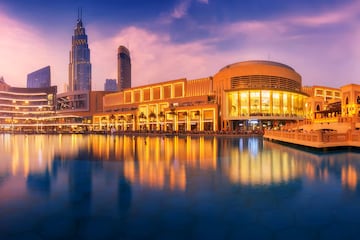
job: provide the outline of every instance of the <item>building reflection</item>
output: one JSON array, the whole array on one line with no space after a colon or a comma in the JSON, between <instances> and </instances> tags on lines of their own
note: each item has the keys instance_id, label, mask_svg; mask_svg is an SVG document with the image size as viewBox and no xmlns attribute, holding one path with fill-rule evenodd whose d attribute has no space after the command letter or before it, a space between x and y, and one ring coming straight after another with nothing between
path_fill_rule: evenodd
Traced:
<instances>
[{"instance_id":1,"label":"building reflection","mask_svg":"<svg viewBox=\"0 0 360 240\"><path fill-rule=\"evenodd\" d=\"M27 189L31 192L47 195L49 195L51 191L51 178L50 174L48 170L47 170L43 173L30 173L27 177L26 186L27 184Z\"/></svg>"},{"instance_id":2,"label":"building reflection","mask_svg":"<svg viewBox=\"0 0 360 240\"><path fill-rule=\"evenodd\" d=\"M356 169L352 166L343 166L341 170L341 182L344 187L350 189L350 190L354 190L356 189L358 180L357 173Z\"/></svg>"},{"instance_id":3,"label":"building reflection","mask_svg":"<svg viewBox=\"0 0 360 240\"><path fill-rule=\"evenodd\" d=\"M69 162L68 176L69 178L69 202L71 210L75 213L75 217L80 218L85 216L89 216L91 211L92 187L92 165L85 161L81 161L81 154L79 155L80 159Z\"/></svg>"},{"instance_id":4,"label":"building reflection","mask_svg":"<svg viewBox=\"0 0 360 240\"><path fill-rule=\"evenodd\" d=\"M25 176L27 180L27 186L30 191L46 193L51 192L51 180L56 179L59 169L68 168L68 179L70 198L75 205L78 199L82 199L84 206L90 205L95 171L103 169L102 162L121 162L121 169L109 169L115 172L119 182L119 195L124 196L124 202L119 202L119 206L125 206L131 195L131 184L137 184L150 189L177 191L185 191L188 187L192 172L220 173L229 183L247 186L260 186L284 184L299 180L329 182L330 177L337 179L344 191L357 191L359 183L360 164L356 160L359 153L348 153L344 152L324 154L308 152L251 137L243 138L220 138L209 136L173 137L90 135L10 135L2 134L0 138L0 150L2 157L0 164L0 174L2 183L13 176ZM81 163L85 160L95 162L91 166Z\"/></svg>"},{"instance_id":5,"label":"building reflection","mask_svg":"<svg viewBox=\"0 0 360 240\"><path fill-rule=\"evenodd\" d=\"M117 190L118 207L119 215L122 216L127 216L129 210L131 206L132 195L132 191L131 184L123 175L120 175L118 181L118 192Z\"/></svg>"},{"instance_id":6,"label":"building reflection","mask_svg":"<svg viewBox=\"0 0 360 240\"><path fill-rule=\"evenodd\" d=\"M224 145L218 147L225 153L219 153L222 155L231 154L228 158L223 160L221 168L224 173L228 176L231 182L246 185L267 185L285 183L298 178L303 174L301 163L297 161L295 156L286 151L282 151L281 147L273 147L268 145L268 143L263 143L262 139L256 138L243 138L234 143L231 139L222 142Z\"/></svg>"}]
</instances>

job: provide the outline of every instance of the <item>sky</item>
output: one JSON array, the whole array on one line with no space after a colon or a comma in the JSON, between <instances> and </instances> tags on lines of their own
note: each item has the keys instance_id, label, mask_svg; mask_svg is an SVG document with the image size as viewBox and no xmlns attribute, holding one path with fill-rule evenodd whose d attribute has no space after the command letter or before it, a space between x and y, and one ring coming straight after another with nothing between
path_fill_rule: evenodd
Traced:
<instances>
[{"instance_id":1,"label":"sky","mask_svg":"<svg viewBox=\"0 0 360 240\"><path fill-rule=\"evenodd\" d=\"M360 0L301 0L297 1L281 0L101 0L54 0L50 1L36 0L0 0L0 74L9 85L16 87L26 87L27 74L49 65L51 69L52 85L57 85L59 93L63 92L68 81L68 68L72 37L78 16L78 9L82 8L82 20L88 36L92 68L92 90L103 90L105 79L117 79L117 48L122 44L130 50L132 65L132 86L139 86L182 78L196 79L215 75L222 67L236 62L252 60L268 60L282 63L291 66L301 75L303 86L319 85L337 88L351 83L360 84Z\"/></svg>"}]
</instances>

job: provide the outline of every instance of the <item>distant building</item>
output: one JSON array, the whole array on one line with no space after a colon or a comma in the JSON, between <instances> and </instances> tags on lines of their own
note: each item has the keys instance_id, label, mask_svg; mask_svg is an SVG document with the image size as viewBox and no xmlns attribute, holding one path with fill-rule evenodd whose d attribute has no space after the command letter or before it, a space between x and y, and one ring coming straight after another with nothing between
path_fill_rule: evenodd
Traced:
<instances>
[{"instance_id":1,"label":"distant building","mask_svg":"<svg viewBox=\"0 0 360 240\"><path fill-rule=\"evenodd\" d=\"M90 54L90 50L88 46L88 40L82 21L81 16L79 16L77 22L76 28L74 30L74 34L72 38L72 48L70 52L69 75L69 86L68 91L72 92L75 91L91 91L91 71Z\"/></svg>"},{"instance_id":2,"label":"distant building","mask_svg":"<svg viewBox=\"0 0 360 240\"><path fill-rule=\"evenodd\" d=\"M118 90L122 90L126 89L131 88L131 60L129 51L126 47L122 46L121 45L118 49L117 59L118 61L118 66L117 64L118 70Z\"/></svg>"},{"instance_id":3,"label":"distant building","mask_svg":"<svg viewBox=\"0 0 360 240\"><path fill-rule=\"evenodd\" d=\"M47 88L51 86L51 79L50 66L45 66L47 67L42 68L27 75L27 88Z\"/></svg>"},{"instance_id":4,"label":"distant building","mask_svg":"<svg viewBox=\"0 0 360 240\"><path fill-rule=\"evenodd\" d=\"M320 97L326 102L336 101L340 101L341 99L341 93L340 89L336 88L327 87L325 86L320 86L316 85L314 86L303 86L302 89L303 92L308 94L311 97Z\"/></svg>"},{"instance_id":5,"label":"distant building","mask_svg":"<svg viewBox=\"0 0 360 240\"><path fill-rule=\"evenodd\" d=\"M45 88L24 88L12 87L8 85L3 81L0 80L0 98L2 99L0 103L0 131L18 131L16 132L39 131L43 127L42 124L46 125L54 119L55 119L55 104L57 87L53 86Z\"/></svg>"},{"instance_id":6,"label":"distant building","mask_svg":"<svg viewBox=\"0 0 360 240\"><path fill-rule=\"evenodd\" d=\"M116 79L106 79L104 86L104 90L107 91L117 91L117 86Z\"/></svg>"},{"instance_id":7,"label":"distant building","mask_svg":"<svg viewBox=\"0 0 360 240\"><path fill-rule=\"evenodd\" d=\"M5 81L3 77L1 75L0 80L0 91L8 91L8 90L10 87Z\"/></svg>"}]
</instances>

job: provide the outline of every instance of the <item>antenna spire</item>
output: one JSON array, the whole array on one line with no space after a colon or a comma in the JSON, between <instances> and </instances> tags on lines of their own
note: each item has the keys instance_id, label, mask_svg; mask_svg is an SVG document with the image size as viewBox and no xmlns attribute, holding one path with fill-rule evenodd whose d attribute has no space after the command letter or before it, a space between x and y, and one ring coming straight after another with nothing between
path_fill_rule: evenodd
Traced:
<instances>
[{"instance_id":1,"label":"antenna spire","mask_svg":"<svg viewBox=\"0 0 360 240\"><path fill-rule=\"evenodd\" d=\"M80 20L81 22L82 18L82 8L78 8L78 20Z\"/></svg>"}]
</instances>

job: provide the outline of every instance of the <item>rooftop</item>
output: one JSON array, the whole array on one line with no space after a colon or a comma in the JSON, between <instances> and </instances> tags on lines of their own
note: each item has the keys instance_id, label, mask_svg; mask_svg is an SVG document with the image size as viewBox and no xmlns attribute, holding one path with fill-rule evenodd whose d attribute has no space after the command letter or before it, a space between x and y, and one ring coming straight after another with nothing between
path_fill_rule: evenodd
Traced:
<instances>
[{"instance_id":1,"label":"rooftop","mask_svg":"<svg viewBox=\"0 0 360 240\"><path fill-rule=\"evenodd\" d=\"M296 71L293 68L287 65L280 63L271 61L261 60L252 60L248 61L239 62L231 64L230 64L222 68L220 71L225 70L225 69L240 66L252 65L256 64L263 65L267 65L281 67L286 68L292 71Z\"/></svg>"}]
</instances>

